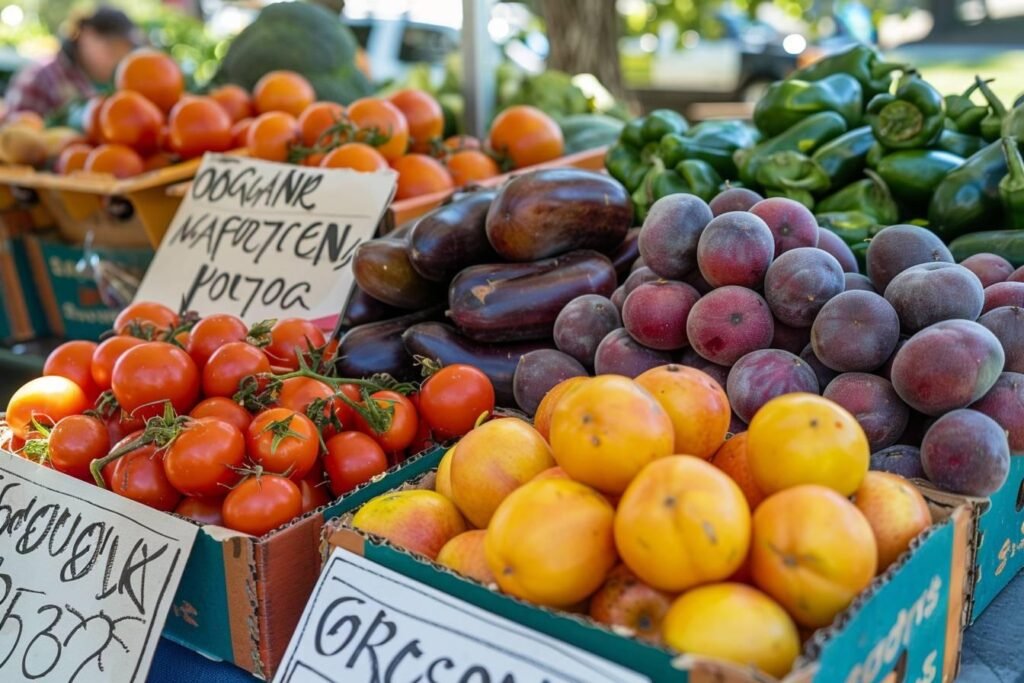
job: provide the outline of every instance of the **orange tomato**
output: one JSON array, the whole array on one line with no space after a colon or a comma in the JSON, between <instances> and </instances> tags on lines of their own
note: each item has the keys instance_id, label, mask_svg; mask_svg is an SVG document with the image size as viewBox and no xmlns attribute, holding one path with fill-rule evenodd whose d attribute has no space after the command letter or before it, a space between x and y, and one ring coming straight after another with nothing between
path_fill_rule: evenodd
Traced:
<instances>
[{"instance_id":1,"label":"orange tomato","mask_svg":"<svg viewBox=\"0 0 1024 683\"><path fill-rule=\"evenodd\" d=\"M455 153L448 157L446 165L455 185L460 187L474 182L499 175L500 169L496 162L483 152L479 150L466 149Z\"/></svg>"},{"instance_id":2,"label":"orange tomato","mask_svg":"<svg viewBox=\"0 0 1024 683\"><path fill-rule=\"evenodd\" d=\"M430 95L422 90L414 89L405 89L394 94L388 98L391 104L398 108L407 120L412 149L414 152L425 153L430 150L431 142L442 135L444 127L444 115L440 104Z\"/></svg>"},{"instance_id":3,"label":"orange tomato","mask_svg":"<svg viewBox=\"0 0 1024 683\"><path fill-rule=\"evenodd\" d=\"M347 114L350 121L357 129L356 139L373 145L390 163L396 161L406 152L409 140L409 130L408 123L400 110L388 101L371 97L357 100L348 106Z\"/></svg>"},{"instance_id":4,"label":"orange tomato","mask_svg":"<svg viewBox=\"0 0 1024 683\"><path fill-rule=\"evenodd\" d=\"M257 113L262 114L274 111L284 112L296 117L300 115L304 109L314 102L316 95L312 86L306 78L296 72L285 70L277 70L265 74L256 84L253 90L253 103Z\"/></svg>"},{"instance_id":5,"label":"orange tomato","mask_svg":"<svg viewBox=\"0 0 1024 683\"><path fill-rule=\"evenodd\" d=\"M635 382L649 391L665 410L672 420L675 433L675 453L692 455L706 459L710 458L723 443L728 432L731 416L730 404L725 392L717 382L702 371L681 365L671 364L651 369L636 377Z\"/></svg>"},{"instance_id":6,"label":"orange tomato","mask_svg":"<svg viewBox=\"0 0 1024 683\"><path fill-rule=\"evenodd\" d=\"M59 174L69 174L83 169L87 156L93 150L92 146L84 143L72 143L63 149L57 159L54 165L54 171Z\"/></svg>"},{"instance_id":7,"label":"orange tomato","mask_svg":"<svg viewBox=\"0 0 1024 683\"><path fill-rule=\"evenodd\" d=\"M181 96L184 90L184 79L180 69L171 57L157 50L146 48L141 48L132 52L119 63L115 76L115 85L119 91L133 91L142 95L164 112L169 111Z\"/></svg>"},{"instance_id":8,"label":"orange tomato","mask_svg":"<svg viewBox=\"0 0 1024 683\"><path fill-rule=\"evenodd\" d=\"M99 116L105 98L101 96L94 96L88 100L83 112L84 130L87 140L95 145L104 142Z\"/></svg>"},{"instance_id":9,"label":"orange tomato","mask_svg":"<svg viewBox=\"0 0 1024 683\"><path fill-rule=\"evenodd\" d=\"M445 139L443 143L443 147L454 152L465 150L479 150L482 146L480 140L475 137L467 135L454 135Z\"/></svg>"},{"instance_id":10,"label":"orange tomato","mask_svg":"<svg viewBox=\"0 0 1024 683\"><path fill-rule=\"evenodd\" d=\"M451 176L442 164L434 158L421 154L409 154L392 162L392 166L399 174L395 199L399 200L452 189L454 184Z\"/></svg>"},{"instance_id":11,"label":"orange tomato","mask_svg":"<svg viewBox=\"0 0 1024 683\"><path fill-rule=\"evenodd\" d=\"M302 111L297 120L299 125L302 144L307 147L315 146L324 132L341 120L345 109L335 102L314 102Z\"/></svg>"},{"instance_id":12,"label":"orange tomato","mask_svg":"<svg viewBox=\"0 0 1024 683\"><path fill-rule=\"evenodd\" d=\"M376 149L364 143L352 142L341 145L325 155L319 165L325 168L348 168L364 172L369 172L385 170L389 168L387 161Z\"/></svg>"},{"instance_id":13,"label":"orange tomato","mask_svg":"<svg viewBox=\"0 0 1024 683\"><path fill-rule=\"evenodd\" d=\"M230 149L232 142L232 122L227 112L212 98L199 96L190 96L178 102L172 109L169 116L169 137L170 147L185 159L199 156L208 151L221 152Z\"/></svg>"},{"instance_id":14,"label":"orange tomato","mask_svg":"<svg viewBox=\"0 0 1024 683\"><path fill-rule=\"evenodd\" d=\"M175 160L173 156L167 152L160 151L146 157L143 161L143 166L144 172L148 172L168 167L174 164Z\"/></svg>"},{"instance_id":15,"label":"orange tomato","mask_svg":"<svg viewBox=\"0 0 1024 683\"><path fill-rule=\"evenodd\" d=\"M248 92L240 86L233 84L228 84L211 90L209 96L215 101L227 112L233 123L252 116L254 112L251 99Z\"/></svg>"},{"instance_id":16,"label":"orange tomato","mask_svg":"<svg viewBox=\"0 0 1024 683\"><path fill-rule=\"evenodd\" d=\"M491 149L509 160L515 169L552 160L562 156L564 147L562 131L556 122L549 116L537 108L527 105L515 105L503 111L494 119L489 135L488 144Z\"/></svg>"},{"instance_id":17,"label":"orange tomato","mask_svg":"<svg viewBox=\"0 0 1024 683\"><path fill-rule=\"evenodd\" d=\"M124 178L140 174L144 171L144 163L139 154L129 147L119 144L101 144L92 150L87 156L83 167L84 171L95 173L106 173L111 174L118 178Z\"/></svg>"},{"instance_id":18,"label":"orange tomato","mask_svg":"<svg viewBox=\"0 0 1024 683\"><path fill-rule=\"evenodd\" d=\"M247 137L247 145L250 155L255 158L280 162L287 161L289 153L290 146L298 140L299 132L297 121L291 114L279 111L263 113L253 121L248 130Z\"/></svg>"},{"instance_id":19,"label":"orange tomato","mask_svg":"<svg viewBox=\"0 0 1024 683\"><path fill-rule=\"evenodd\" d=\"M252 118L243 118L233 124L231 131L232 133L232 146L235 148L243 148L248 146L248 132L254 119Z\"/></svg>"},{"instance_id":20,"label":"orange tomato","mask_svg":"<svg viewBox=\"0 0 1024 683\"><path fill-rule=\"evenodd\" d=\"M103 138L107 142L130 146L142 154L158 148L160 131L164 121L162 112L151 102L137 92L129 91L121 91L109 96L104 102L100 110L99 120Z\"/></svg>"}]
</instances>

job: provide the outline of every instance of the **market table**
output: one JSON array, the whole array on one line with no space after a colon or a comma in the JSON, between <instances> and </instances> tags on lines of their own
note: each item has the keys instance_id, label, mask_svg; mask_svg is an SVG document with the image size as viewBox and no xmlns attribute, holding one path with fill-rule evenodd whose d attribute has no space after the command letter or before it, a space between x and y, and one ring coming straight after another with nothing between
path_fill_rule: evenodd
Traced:
<instances>
[{"instance_id":1,"label":"market table","mask_svg":"<svg viewBox=\"0 0 1024 683\"><path fill-rule=\"evenodd\" d=\"M977 623L965 633L961 671L958 680L962 683L1024 683L1024 651L1019 647L1024 638L1024 612L1019 608L1024 602L1024 579L1019 577L996 598ZM254 681L247 673L229 664L210 661L165 639L161 639L149 678L149 683L170 683L187 680L197 683L242 683Z\"/></svg>"}]
</instances>

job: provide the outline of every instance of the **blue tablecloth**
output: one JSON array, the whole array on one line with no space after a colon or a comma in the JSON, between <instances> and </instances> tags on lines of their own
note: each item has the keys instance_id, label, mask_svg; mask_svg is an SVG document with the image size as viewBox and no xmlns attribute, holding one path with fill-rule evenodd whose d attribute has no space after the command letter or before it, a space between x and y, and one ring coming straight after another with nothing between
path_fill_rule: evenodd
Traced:
<instances>
[{"instance_id":1,"label":"blue tablecloth","mask_svg":"<svg viewBox=\"0 0 1024 683\"><path fill-rule=\"evenodd\" d=\"M148 676L148 683L179 683L184 680L193 683L253 683L257 680L246 672L228 663L212 661L171 641L161 638Z\"/></svg>"}]
</instances>

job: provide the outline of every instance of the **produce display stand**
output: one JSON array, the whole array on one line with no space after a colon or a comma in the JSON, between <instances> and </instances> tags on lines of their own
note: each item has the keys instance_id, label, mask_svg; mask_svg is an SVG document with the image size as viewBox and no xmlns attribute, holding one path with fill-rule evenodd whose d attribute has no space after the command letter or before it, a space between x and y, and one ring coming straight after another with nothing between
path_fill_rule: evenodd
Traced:
<instances>
[{"instance_id":1,"label":"produce display stand","mask_svg":"<svg viewBox=\"0 0 1024 683\"><path fill-rule=\"evenodd\" d=\"M786 681L814 681L825 683L846 680L879 680L888 672L902 671L910 681L910 672L932 673L932 680L954 681L958 668L965 609L968 557L973 516L971 507L942 495L926 497L935 523L912 543L908 551L876 579L831 625L814 632ZM653 681L682 680L739 683L766 683L774 679L751 669L701 657L682 656L622 635L586 617L537 606L503 594L398 547L381 538L354 529L350 523L359 506L350 506L347 513L324 525L324 560L333 547L343 548L467 602L650 676ZM425 455L435 469L402 482L398 489L433 488L434 474L443 452Z\"/></svg>"}]
</instances>

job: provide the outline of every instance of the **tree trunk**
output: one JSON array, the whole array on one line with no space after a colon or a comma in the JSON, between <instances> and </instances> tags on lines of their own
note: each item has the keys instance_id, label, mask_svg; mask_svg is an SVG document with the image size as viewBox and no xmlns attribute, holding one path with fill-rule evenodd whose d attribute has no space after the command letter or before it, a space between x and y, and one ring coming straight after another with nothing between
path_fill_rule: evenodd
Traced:
<instances>
[{"instance_id":1,"label":"tree trunk","mask_svg":"<svg viewBox=\"0 0 1024 683\"><path fill-rule=\"evenodd\" d=\"M542 0L540 4L547 27L549 46L548 67L572 74L585 73L593 74L618 99L628 99L623 83L618 53L619 19L613 0Z\"/></svg>"}]
</instances>

